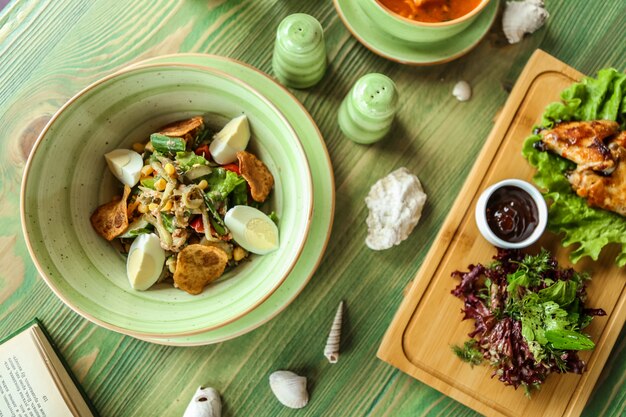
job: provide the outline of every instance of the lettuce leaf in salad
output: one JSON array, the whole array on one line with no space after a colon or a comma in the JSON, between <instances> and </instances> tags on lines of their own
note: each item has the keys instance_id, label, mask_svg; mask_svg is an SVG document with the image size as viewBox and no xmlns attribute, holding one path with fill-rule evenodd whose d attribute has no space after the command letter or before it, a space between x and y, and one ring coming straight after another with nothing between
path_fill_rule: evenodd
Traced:
<instances>
[{"instance_id":1,"label":"lettuce leaf in salad","mask_svg":"<svg viewBox=\"0 0 626 417\"><path fill-rule=\"evenodd\" d=\"M593 349L595 344L584 332L595 316L603 316L607 313L603 309L589 308L585 303L587 281L591 278L588 274L569 268L561 268L554 257L544 249L537 255L525 254L518 250L499 249L491 265L475 264L469 265L467 271L456 271L451 274L461 282L450 292L463 301L462 320L473 319L474 329L463 346L452 346L453 353L474 366L484 362L494 368L494 376L507 385L517 388L521 385L529 395L532 390L539 387L551 373L584 373L586 363L578 356L578 351Z\"/></svg>"},{"instance_id":2,"label":"lettuce leaf in salad","mask_svg":"<svg viewBox=\"0 0 626 417\"><path fill-rule=\"evenodd\" d=\"M617 266L622 267L626 265L626 218L615 213L602 209L590 207L583 198L576 195L565 175L567 171L574 169L575 164L550 152L543 152L534 148L533 144L541 139L537 133L526 139L521 153L537 171L532 180L545 191L544 196L550 203L548 228L554 232L563 234L563 246L578 245L569 258L575 263L587 256L596 261L603 248L612 243L621 245L621 250L616 259ZM562 101L553 103L547 106L541 119L541 128L550 128L560 121L604 119L618 121L622 129L626 128L626 75L611 68L599 70L597 78L588 77L564 90L561 95Z\"/></svg>"},{"instance_id":3,"label":"lettuce leaf in salad","mask_svg":"<svg viewBox=\"0 0 626 417\"><path fill-rule=\"evenodd\" d=\"M208 181L208 186L206 193L209 197L215 201L223 200L240 185L245 183L245 179L233 172L220 167L213 169L212 173L204 178Z\"/></svg>"},{"instance_id":4,"label":"lettuce leaf in salad","mask_svg":"<svg viewBox=\"0 0 626 417\"><path fill-rule=\"evenodd\" d=\"M238 185L233 189L232 196L232 206L239 205L248 205L248 195L247 184L244 182Z\"/></svg>"},{"instance_id":5,"label":"lettuce leaf in salad","mask_svg":"<svg viewBox=\"0 0 626 417\"><path fill-rule=\"evenodd\" d=\"M183 172L186 172L196 165L209 165L209 161L202 156L197 155L193 152L188 151L184 152L176 152L176 160L179 166Z\"/></svg>"}]
</instances>

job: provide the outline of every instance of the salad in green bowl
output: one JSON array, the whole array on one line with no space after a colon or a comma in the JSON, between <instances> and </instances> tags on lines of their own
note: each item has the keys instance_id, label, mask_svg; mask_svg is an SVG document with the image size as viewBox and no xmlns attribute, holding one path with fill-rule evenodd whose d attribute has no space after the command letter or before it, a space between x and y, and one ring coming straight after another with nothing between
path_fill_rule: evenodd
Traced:
<instances>
[{"instance_id":1,"label":"salad in green bowl","mask_svg":"<svg viewBox=\"0 0 626 417\"><path fill-rule=\"evenodd\" d=\"M112 174L124 185L123 195L97 208L91 216L91 224L98 234L110 241L118 239L122 253L127 255L127 276L133 289L146 290L156 283L171 280L174 286L192 294L200 294L205 286L216 280L227 270L246 260L251 252L262 255L276 250L279 246L276 214L260 211L272 190L275 180L266 165L253 154L245 150L251 136L247 117L242 115L233 119L217 133L207 128L201 115L172 123L152 134L146 143L135 143L131 149L116 149L104 155Z\"/></svg>"}]
</instances>

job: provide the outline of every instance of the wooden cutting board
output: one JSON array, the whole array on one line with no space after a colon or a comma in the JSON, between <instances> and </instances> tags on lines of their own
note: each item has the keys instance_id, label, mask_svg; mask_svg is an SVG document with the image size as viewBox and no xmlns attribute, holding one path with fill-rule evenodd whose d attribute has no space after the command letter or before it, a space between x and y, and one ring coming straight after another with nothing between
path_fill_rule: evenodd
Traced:
<instances>
[{"instance_id":1,"label":"wooden cutting board","mask_svg":"<svg viewBox=\"0 0 626 417\"><path fill-rule=\"evenodd\" d=\"M597 262L586 258L575 265L575 269L589 271L593 278L588 288L588 306L604 308L608 316L595 318L586 331L596 343L596 350L581 352L580 356L588 363L588 370L583 375L567 374L551 374L540 391L527 398L522 390L506 386L496 378L491 379L492 369L486 366L473 367L460 361L451 351L450 345L463 343L473 328L473 320L461 321L462 301L449 293L459 282L450 276L454 270L466 270L471 263L488 263L496 251L479 233L474 220L474 207L481 192L490 185L507 178L531 179L534 170L521 155L522 144L540 118L547 104L559 100L561 91L582 78L582 74L539 49L533 55L518 80L471 172L392 322L378 351L378 357L434 388L487 416L579 416L585 405L624 323L626 316L626 272L615 265L616 247L606 248ZM561 247L559 237L547 232L537 244L528 250L535 252L541 247L549 249L563 265L570 265L567 257L570 251Z\"/></svg>"}]
</instances>

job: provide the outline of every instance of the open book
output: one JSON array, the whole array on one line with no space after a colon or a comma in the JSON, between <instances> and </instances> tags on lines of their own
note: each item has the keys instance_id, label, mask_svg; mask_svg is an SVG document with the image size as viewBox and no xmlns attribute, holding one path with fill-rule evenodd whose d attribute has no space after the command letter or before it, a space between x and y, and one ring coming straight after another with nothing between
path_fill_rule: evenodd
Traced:
<instances>
[{"instance_id":1,"label":"open book","mask_svg":"<svg viewBox=\"0 0 626 417\"><path fill-rule=\"evenodd\" d=\"M98 416L86 401L76 382L66 368L49 340L45 331L38 321L34 321L0 342L0 417L93 417Z\"/></svg>"}]
</instances>

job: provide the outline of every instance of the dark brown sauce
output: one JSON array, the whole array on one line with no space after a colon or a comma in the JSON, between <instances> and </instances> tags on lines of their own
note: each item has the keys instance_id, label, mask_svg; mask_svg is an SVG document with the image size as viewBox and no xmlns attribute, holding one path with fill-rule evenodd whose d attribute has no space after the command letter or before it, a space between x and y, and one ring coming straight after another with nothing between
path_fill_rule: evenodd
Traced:
<instances>
[{"instance_id":1,"label":"dark brown sauce","mask_svg":"<svg viewBox=\"0 0 626 417\"><path fill-rule=\"evenodd\" d=\"M506 186L496 190L490 197L487 203L486 213L488 225L495 235L501 239L511 243L521 242L529 237L538 225L538 208L532 197L525 191L519 187L511 186Z\"/></svg>"}]
</instances>

